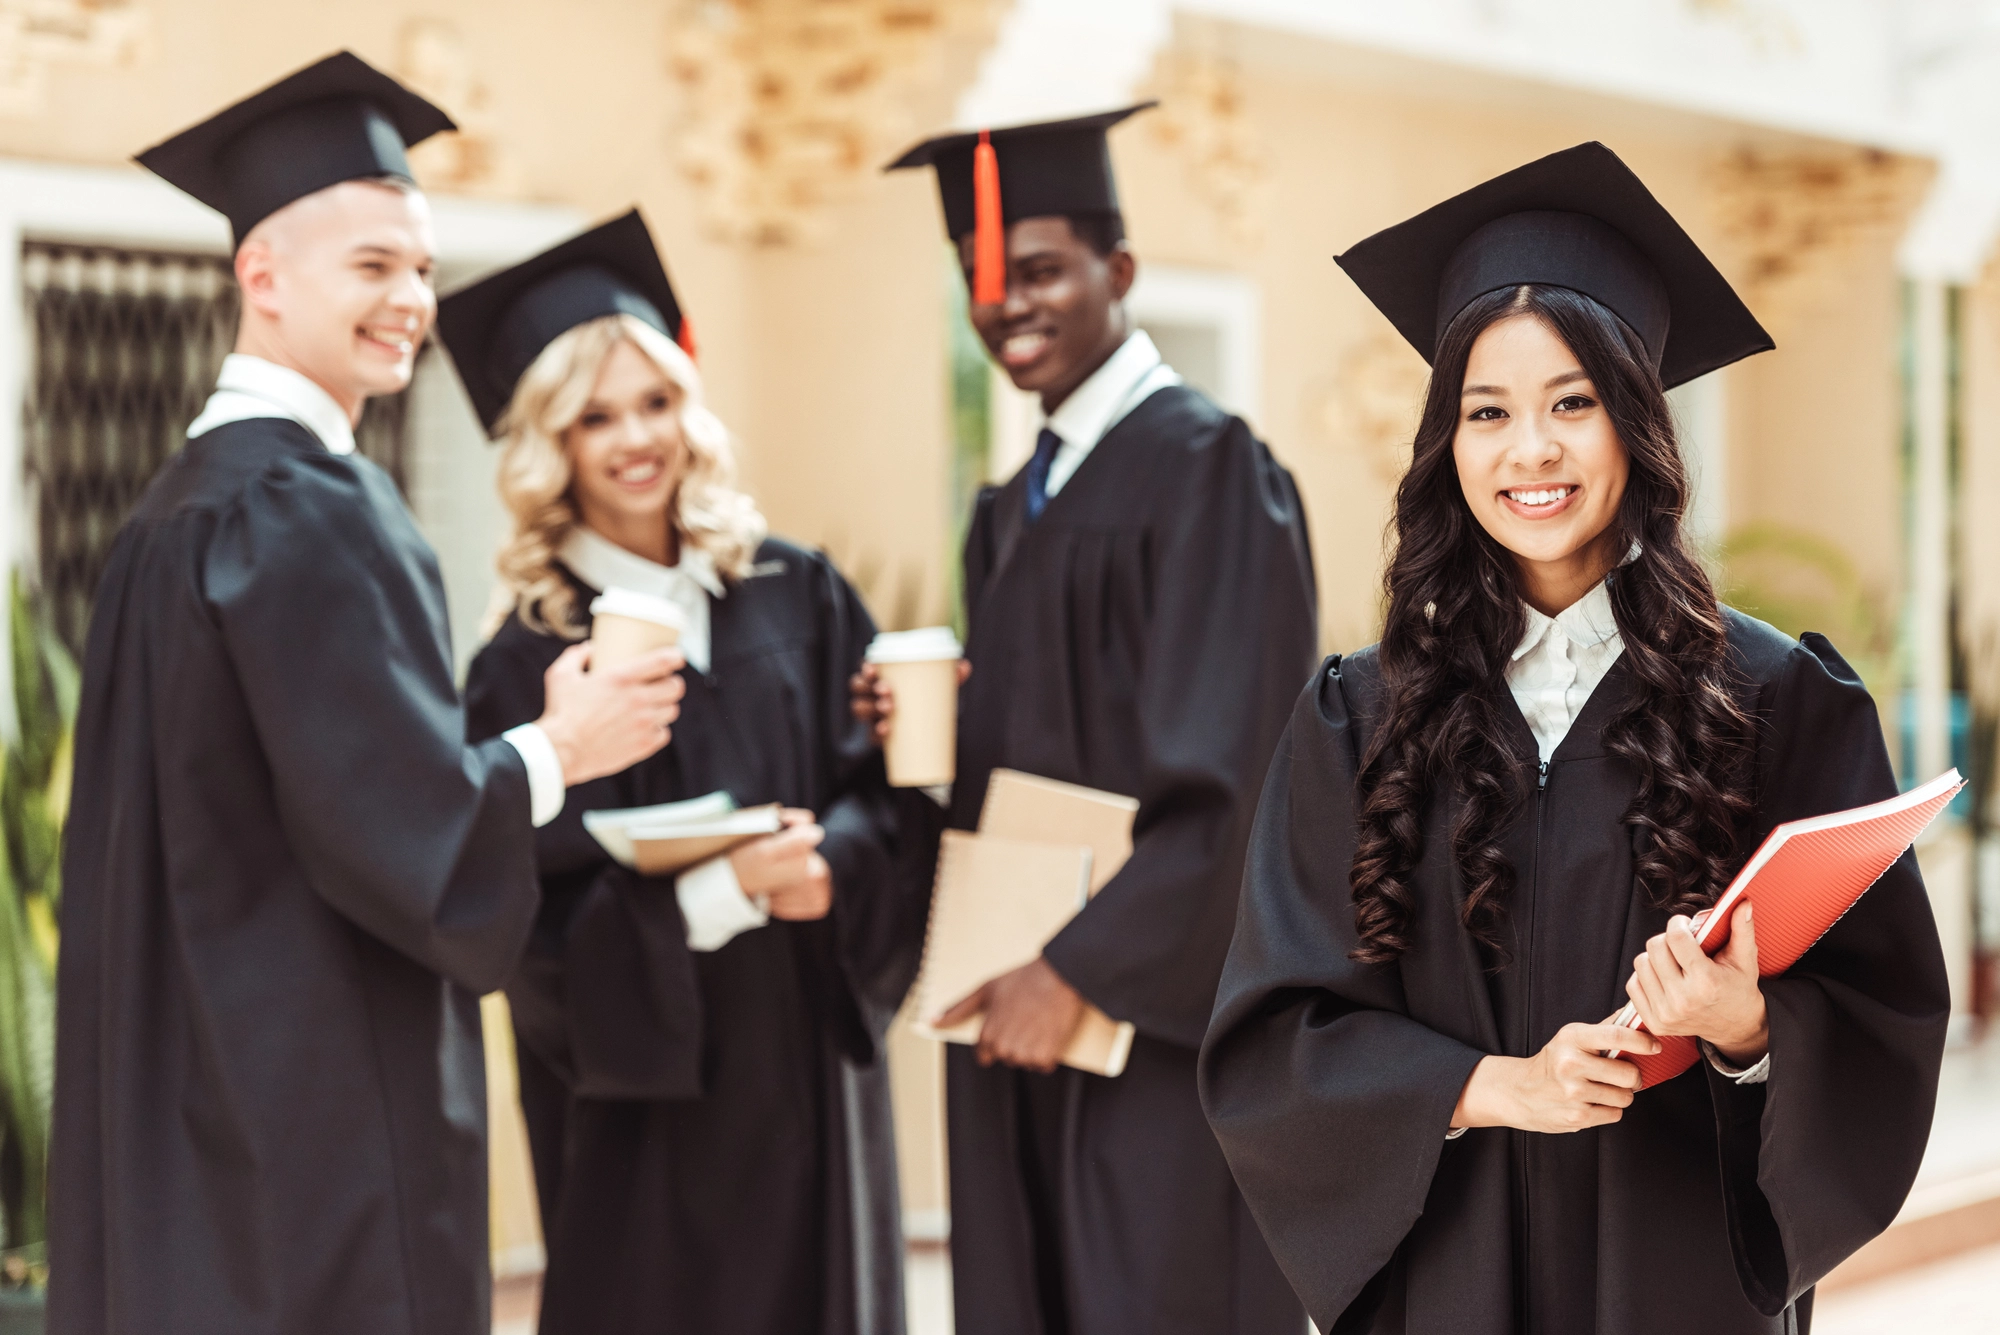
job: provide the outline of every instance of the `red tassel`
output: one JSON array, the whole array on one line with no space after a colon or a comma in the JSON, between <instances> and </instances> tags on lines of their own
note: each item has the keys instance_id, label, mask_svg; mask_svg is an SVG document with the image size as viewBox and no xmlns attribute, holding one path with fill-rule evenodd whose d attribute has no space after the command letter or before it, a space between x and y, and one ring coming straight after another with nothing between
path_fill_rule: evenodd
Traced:
<instances>
[{"instance_id":1,"label":"red tassel","mask_svg":"<svg viewBox=\"0 0 2000 1335\"><path fill-rule=\"evenodd\" d=\"M973 176L975 214L973 304L998 305L1006 301L1006 261L998 163L988 132L982 131L974 153Z\"/></svg>"},{"instance_id":2,"label":"red tassel","mask_svg":"<svg viewBox=\"0 0 2000 1335\"><path fill-rule=\"evenodd\" d=\"M683 314L675 341L692 361L698 361L695 338L690 319Z\"/></svg>"}]
</instances>

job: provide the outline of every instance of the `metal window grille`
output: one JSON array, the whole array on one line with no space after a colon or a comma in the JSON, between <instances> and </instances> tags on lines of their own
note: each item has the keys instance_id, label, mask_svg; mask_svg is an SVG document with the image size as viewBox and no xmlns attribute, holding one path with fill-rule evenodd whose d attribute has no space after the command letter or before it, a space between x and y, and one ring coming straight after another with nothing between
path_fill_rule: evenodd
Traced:
<instances>
[{"instance_id":1,"label":"metal window grille","mask_svg":"<svg viewBox=\"0 0 2000 1335\"><path fill-rule=\"evenodd\" d=\"M198 415L235 338L239 299L230 264L223 257L32 242L24 243L22 272L31 354L24 422L25 464L33 497L40 587L65 642L81 652L92 598L118 529L164 462L184 443L184 427ZM403 483L405 402L401 395L370 402L356 433L358 448Z\"/></svg>"}]
</instances>

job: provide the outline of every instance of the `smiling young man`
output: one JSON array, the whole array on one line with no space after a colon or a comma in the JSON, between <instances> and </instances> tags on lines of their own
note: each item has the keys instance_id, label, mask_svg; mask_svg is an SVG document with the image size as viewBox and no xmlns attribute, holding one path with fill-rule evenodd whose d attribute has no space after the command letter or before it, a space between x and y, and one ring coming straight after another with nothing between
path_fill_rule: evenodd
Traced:
<instances>
[{"instance_id":1,"label":"smiling young man","mask_svg":"<svg viewBox=\"0 0 2000 1335\"><path fill-rule=\"evenodd\" d=\"M945 1020L985 1015L979 1047L947 1049L954 1289L960 1335L1296 1335L1304 1316L1251 1221L1196 1101L1195 1062L1229 941L1250 820L1276 740L1316 658L1314 579L1303 513L1291 478L1244 423L1180 381L1124 305L1137 270L1117 201L1105 132L1141 107L1081 119L929 140L894 165L936 167L948 228L967 268L974 328L1017 386L1038 393L1047 419L1032 460L1007 484L981 493L966 543L964 588L972 672L963 690L951 826L975 829L991 770L1002 766L1138 798L1132 858L1034 962L988 983ZM1126 1071L1110 1079L1057 1065L1088 1003L1137 1028ZM857 711L880 716L894 706L877 682L857 681Z\"/></svg>"},{"instance_id":2,"label":"smiling young man","mask_svg":"<svg viewBox=\"0 0 2000 1335\"><path fill-rule=\"evenodd\" d=\"M436 564L386 474L354 454L353 427L366 398L403 389L435 313L429 209L410 179L404 148L451 123L427 103L344 52L292 76L141 156L146 166L230 217L243 304L239 338L211 398L118 537L97 597L86 658L65 860L51 1203L49 1330L56 1335L487 1335L489 1296L482 1050L477 999L513 968L538 905L532 833L561 810L567 786L620 770L664 746L681 691L672 653L620 672L585 676L579 649L550 669L542 718L480 746L466 746Z\"/></svg>"}]
</instances>

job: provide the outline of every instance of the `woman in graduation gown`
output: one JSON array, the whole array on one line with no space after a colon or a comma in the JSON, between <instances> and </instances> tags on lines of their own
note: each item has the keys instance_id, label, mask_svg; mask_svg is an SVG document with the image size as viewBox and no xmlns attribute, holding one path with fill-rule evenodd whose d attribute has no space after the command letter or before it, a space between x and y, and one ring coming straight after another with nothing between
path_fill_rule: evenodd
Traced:
<instances>
[{"instance_id":1,"label":"woman in graduation gown","mask_svg":"<svg viewBox=\"0 0 2000 1335\"><path fill-rule=\"evenodd\" d=\"M1928 1135L1948 1006L1939 942L1913 856L1906 854L1793 969L1758 986L1752 915L1738 913L1730 946L1712 961L1693 944L1686 915L1708 905L1773 825L1895 795L1876 706L1834 647L1815 633L1796 640L1720 604L1681 532L1689 488L1663 389L1771 345L1722 278L1610 150L1591 143L1519 169L1356 246L1340 262L1435 368L1408 473L1398 489L1382 643L1326 663L1299 702L1263 795L1234 939L1200 1065L1205 1109L1262 1230L1322 1330L1417 1333L1788 1332L1809 1328L1813 1284L1894 1218L1914 1177ZM1655 1032L1699 1036L1707 1060L1653 1089L1603 1050L1652 1051L1652 1037L1600 1023L1630 997Z\"/></svg>"},{"instance_id":2,"label":"woman in graduation gown","mask_svg":"<svg viewBox=\"0 0 2000 1335\"><path fill-rule=\"evenodd\" d=\"M505 436L500 488L515 525L499 559L509 615L471 666L466 698L473 733L497 733L538 712L543 667L591 629L590 604L609 587L665 598L682 612L687 698L673 744L645 763L579 789L537 842L544 901L525 962L509 987L549 1247L541 1327L545 1335L720 1331L797 1335L901 1331L900 1235L882 1039L918 964L926 905L894 887L924 885L899 868L898 802L913 797L888 789L879 752L848 710L846 684L875 630L858 597L824 555L768 537L751 499L732 488L728 438L702 402L684 324L644 224L634 212L444 301L439 326L478 408ZM720 790L742 805L783 803L788 828L667 879L618 866L585 830L579 813L697 798Z\"/></svg>"}]
</instances>

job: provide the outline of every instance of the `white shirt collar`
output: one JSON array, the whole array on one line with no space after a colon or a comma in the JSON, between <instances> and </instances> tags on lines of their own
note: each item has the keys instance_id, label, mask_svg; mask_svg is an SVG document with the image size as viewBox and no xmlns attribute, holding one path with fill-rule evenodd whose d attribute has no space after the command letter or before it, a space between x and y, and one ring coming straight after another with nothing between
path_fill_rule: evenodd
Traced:
<instances>
[{"instance_id":1,"label":"white shirt collar","mask_svg":"<svg viewBox=\"0 0 2000 1335\"><path fill-rule=\"evenodd\" d=\"M1140 392L1157 371L1166 369L1158 349L1144 330L1135 330L1110 358L1065 399L1045 423L1067 445L1088 451L1135 406ZM1170 383L1179 383L1176 375Z\"/></svg>"},{"instance_id":2,"label":"white shirt collar","mask_svg":"<svg viewBox=\"0 0 2000 1335\"><path fill-rule=\"evenodd\" d=\"M1523 604L1528 624L1522 640L1511 656L1516 662L1534 650L1553 629L1559 629L1569 642L1580 647L1600 645L1619 633L1610 598L1608 581L1600 581L1584 596L1552 618L1531 606Z\"/></svg>"},{"instance_id":3,"label":"white shirt collar","mask_svg":"<svg viewBox=\"0 0 2000 1335\"><path fill-rule=\"evenodd\" d=\"M614 586L663 596L661 589L688 579L712 597L724 597L726 592L711 554L701 549L684 546L677 566L666 566L632 552L580 524L572 529L559 554L564 564L584 582L601 591Z\"/></svg>"},{"instance_id":4,"label":"white shirt collar","mask_svg":"<svg viewBox=\"0 0 2000 1335\"><path fill-rule=\"evenodd\" d=\"M321 386L299 372L249 354L231 353L224 359L215 390L200 414L185 432L190 440L227 423L258 418L289 419L307 428L331 453L350 454L356 449L352 426L346 413Z\"/></svg>"},{"instance_id":5,"label":"white shirt collar","mask_svg":"<svg viewBox=\"0 0 2000 1335\"><path fill-rule=\"evenodd\" d=\"M706 675L711 665L710 598L722 598L726 591L711 553L683 545L678 565L669 567L635 554L581 525L574 528L559 552L559 559L582 581L600 592L613 587L628 589L666 599L682 612L684 624L680 644L689 664Z\"/></svg>"}]
</instances>

